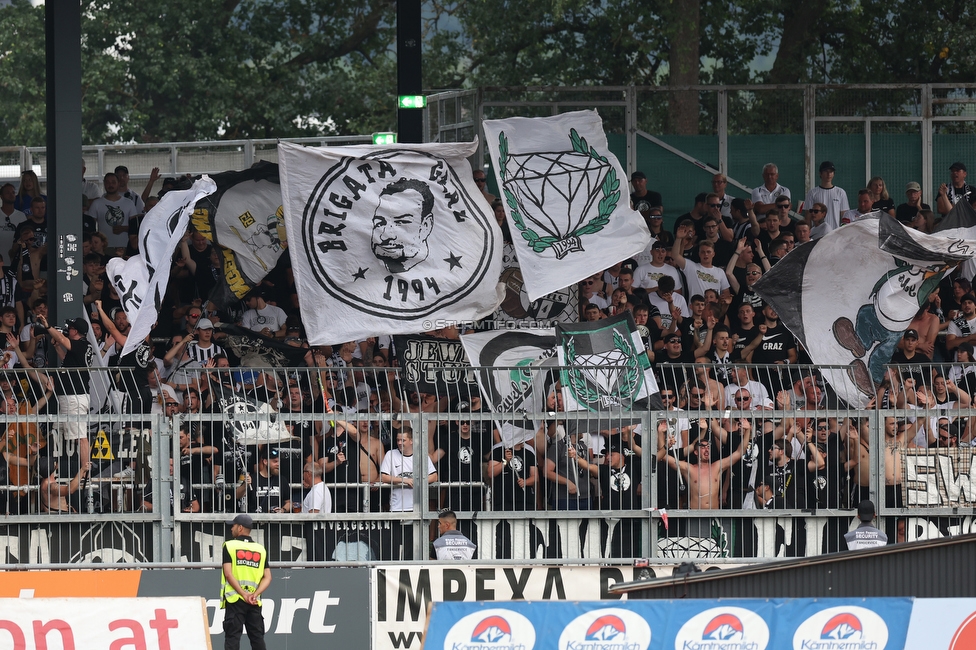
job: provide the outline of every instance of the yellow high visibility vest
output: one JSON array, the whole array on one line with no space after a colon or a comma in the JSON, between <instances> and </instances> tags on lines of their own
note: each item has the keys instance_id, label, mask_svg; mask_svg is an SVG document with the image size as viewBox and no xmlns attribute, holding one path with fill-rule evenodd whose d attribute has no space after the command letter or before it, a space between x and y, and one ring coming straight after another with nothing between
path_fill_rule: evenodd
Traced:
<instances>
[{"instance_id":1,"label":"yellow high visibility vest","mask_svg":"<svg viewBox=\"0 0 976 650\"><path fill-rule=\"evenodd\" d=\"M250 593L255 592L263 578L267 561L267 551L260 543L235 539L224 542L224 546L232 560L232 573L244 590ZM238 601L242 598L228 581L221 571L221 608L224 608L225 604ZM259 596L258 605L262 604Z\"/></svg>"}]
</instances>

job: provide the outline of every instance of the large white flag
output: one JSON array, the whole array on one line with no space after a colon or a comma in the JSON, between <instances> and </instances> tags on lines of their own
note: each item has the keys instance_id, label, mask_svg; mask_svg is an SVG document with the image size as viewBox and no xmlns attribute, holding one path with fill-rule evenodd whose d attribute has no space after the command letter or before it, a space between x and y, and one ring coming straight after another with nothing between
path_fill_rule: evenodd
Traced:
<instances>
[{"instance_id":1,"label":"large white flag","mask_svg":"<svg viewBox=\"0 0 976 650\"><path fill-rule=\"evenodd\" d=\"M216 184L205 174L189 190L170 191L146 214L139 231L139 254L125 260L114 258L107 263L107 273L119 296L131 326L126 342L119 356L124 356L137 347L149 334L157 319L167 287L170 274L172 257L188 226L196 201L216 191Z\"/></svg>"},{"instance_id":2,"label":"large white flag","mask_svg":"<svg viewBox=\"0 0 976 650\"><path fill-rule=\"evenodd\" d=\"M332 345L372 335L414 333L444 327L453 322L477 320L489 314L500 304L501 232L490 207L473 181L467 157L475 154L477 143L309 148L281 142L278 149L285 224L303 320L311 345Z\"/></svg>"},{"instance_id":3,"label":"large white flag","mask_svg":"<svg viewBox=\"0 0 976 650\"><path fill-rule=\"evenodd\" d=\"M545 118L513 118L484 121L485 134L529 299L534 301L644 251L652 236L639 212L630 208L625 172L609 148L601 119L595 111L578 111Z\"/></svg>"},{"instance_id":4,"label":"large white flag","mask_svg":"<svg viewBox=\"0 0 976 650\"><path fill-rule=\"evenodd\" d=\"M883 381L885 369L905 330L947 273L976 255L976 212L963 200L944 218L935 234L928 234L909 228L885 214L846 225L789 253L754 285L754 290L775 309L781 320L806 349L840 399L852 406L863 408L876 394L876 386ZM856 262L856 273L835 272L849 267ZM790 381L795 381L803 375L794 373Z\"/></svg>"}]
</instances>

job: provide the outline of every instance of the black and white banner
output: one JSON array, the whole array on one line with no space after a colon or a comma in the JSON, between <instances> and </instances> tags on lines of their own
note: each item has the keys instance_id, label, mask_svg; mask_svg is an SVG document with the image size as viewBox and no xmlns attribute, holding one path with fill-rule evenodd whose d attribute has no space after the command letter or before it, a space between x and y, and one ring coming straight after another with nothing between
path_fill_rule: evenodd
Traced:
<instances>
[{"instance_id":1,"label":"black and white banner","mask_svg":"<svg viewBox=\"0 0 976 650\"><path fill-rule=\"evenodd\" d=\"M220 255L223 271L209 299L218 308L230 306L245 296L274 268L287 245L282 212L281 192L278 179L278 165L264 161L260 161L247 170L225 172L212 176L217 188L212 196L198 203L193 214L193 227L215 246Z\"/></svg>"},{"instance_id":2,"label":"black and white banner","mask_svg":"<svg viewBox=\"0 0 976 650\"><path fill-rule=\"evenodd\" d=\"M952 227L930 234L907 228L890 217L866 219L844 226L820 239L797 248L778 263L754 285L755 291L775 309L783 323L801 343L816 365L843 367L821 370L838 397L853 407L863 407L875 394L875 385L883 381L884 369L908 325L945 275L958 265L976 256L976 211L965 202L959 202L943 221Z\"/></svg>"},{"instance_id":3,"label":"black and white banner","mask_svg":"<svg viewBox=\"0 0 976 650\"><path fill-rule=\"evenodd\" d=\"M550 370L546 362L555 362L555 329L542 330L520 330L479 332L462 335L461 340L471 365L478 368L477 379L482 395L492 412L505 416L495 423L505 445L510 446L533 437L541 422L529 417L512 416L511 414L540 414L549 411L546 401L549 391L553 389L558 379L558 370Z\"/></svg>"},{"instance_id":4,"label":"black and white banner","mask_svg":"<svg viewBox=\"0 0 976 650\"><path fill-rule=\"evenodd\" d=\"M595 322L561 325L556 326L558 362L562 369L562 382L565 411L603 411L616 408L628 410L637 402L657 393L658 389L643 343L630 311Z\"/></svg>"},{"instance_id":5,"label":"black and white banner","mask_svg":"<svg viewBox=\"0 0 976 650\"><path fill-rule=\"evenodd\" d=\"M625 171L609 148L601 118L595 111L577 111L544 118L514 118L484 121L483 126L518 258L530 302L565 288L618 262L641 253L650 243L651 235L640 213L630 208Z\"/></svg>"},{"instance_id":6,"label":"black and white banner","mask_svg":"<svg viewBox=\"0 0 976 650\"><path fill-rule=\"evenodd\" d=\"M221 345L239 359L238 365L248 367L279 367L290 368L303 366L308 349L302 347L292 346L271 337L267 337L257 332L231 324L218 323L216 328L226 335L221 341Z\"/></svg>"},{"instance_id":7,"label":"black and white banner","mask_svg":"<svg viewBox=\"0 0 976 650\"><path fill-rule=\"evenodd\" d=\"M478 143L311 148L281 142L279 150L286 229L292 242L291 257L308 340L313 345L330 345L358 339L365 335L406 334L446 327L458 321L473 321L491 314L500 302L501 234L490 207L474 183L467 158L475 153Z\"/></svg>"},{"instance_id":8,"label":"black and white banner","mask_svg":"<svg viewBox=\"0 0 976 650\"><path fill-rule=\"evenodd\" d=\"M189 190L169 191L145 216L139 230L139 253L126 260L113 257L106 266L107 275L118 293L124 310L131 324L131 329L119 357L124 356L141 344L150 333L157 319L168 285L173 255L187 229L191 215L198 200L216 191L216 183L204 174Z\"/></svg>"},{"instance_id":9,"label":"black and white banner","mask_svg":"<svg viewBox=\"0 0 976 650\"><path fill-rule=\"evenodd\" d=\"M407 390L465 401L469 401L472 394L478 395L478 387L460 341L424 335L399 335L393 337L397 361L402 373L401 378L405 383Z\"/></svg>"}]
</instances>

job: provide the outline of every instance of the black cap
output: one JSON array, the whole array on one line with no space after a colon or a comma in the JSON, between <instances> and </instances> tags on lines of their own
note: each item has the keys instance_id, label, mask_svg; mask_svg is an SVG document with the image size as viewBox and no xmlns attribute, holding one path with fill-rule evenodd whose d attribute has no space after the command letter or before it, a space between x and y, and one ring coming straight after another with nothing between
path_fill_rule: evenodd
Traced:
<instances>
[{"instance_id":1,"label":"black cap","mask_svg":"<svg viewBox=\"0 0 976 650\"><path fill-rule=\"evenodd\" d=\"M636 171L632 174L631 179L631 181L639 179L643 179L646 180L646 176L644 172L640 171Z\"/></svg>"},{"instance_id":2,"label":"black cap","mask_svg":"<svg viewBox=\"0 0 976 650\"><path fill-rule=\"evenodd\" d=\"M820 172L829 171L835 171L835 167L833 163L829 161L823 161L820 165L819 170Z\"/></svg>"},{"instance_id":3,"label":"black cap","mask_svg":"<svg viewBox=\"0 0 976 650\"><path fill-rule=\"evenodd\" d=\"M862 500L857 508L858 518L862 521L869 522L875 517L875 507L872 501L868 500Z\"/></svg>"},{"instance_id":4,"label":"black cap","mask_svg":"<svg viewBox=\"0 0 976 650\"><path fill-rule=\"evenodd\" d=\"M966 293L960 300L960 304L967 301L974 302L972 303L976 304L976 294L970 293Z\"/></svg>"},{"instance_id":5,"label":"black cap","mask_svg":"<svg viewBox=\"0 0 976 650\"><path fill-rule=\"evenodd\" d=\"M67 327L70 328L76 329L80 335L84 336L88 334L89 329L88 324L83 318L78 318L67 321Z\"/></svg>"},{"instance_id":6,"label":"black cap","mask_svg":"<svg viewBox=\"0 0 976 650\"><path fill-rule=\"evenodd\" d=\"M238 514L228 525L239 525L250 530L253 528L253 521L250 515L246 514Z\"/></svg>"},{"instance_id":7,"label":"black cap","mask_svg":"<svg viewBox=\"0 0 976 650\"><path fill-rule=\"evenodd\" d=\"M263 455L264 458L270 459L279 458L279 451L277 447L268 447Z\"/></svg>"},{"instance_id":8,"label":"black cap","mask_svg":"<svg viewBox=\"0 0 976 650\"><path fill-rule=\"evenodd\" d=\"M669 334L671 335L666 335L663 339L665 343L670 343L676 340L680 342L682 336L676 333Z\"/></svg>"},{"instance_id":9,"label":"black cap","mask_svg":"<svg viewBox=\"0 0 976 650\"><path fill-rule=\"evenodd\" d=\"M919 336L917 330L913 329L909 329L904 333L903 338L908 338L919 339Z\"/></svg>"},{"instance_id":10,"label":"black cap","mask_svg":"<svg viewBox=\"0 0 976 650\"><path fill-rule=\"evenodd\" d=\"M949 170L952 171L963 171L968 173L968 171L965 164L957 161L950 165Z\"/></svg>"}]
</instances>

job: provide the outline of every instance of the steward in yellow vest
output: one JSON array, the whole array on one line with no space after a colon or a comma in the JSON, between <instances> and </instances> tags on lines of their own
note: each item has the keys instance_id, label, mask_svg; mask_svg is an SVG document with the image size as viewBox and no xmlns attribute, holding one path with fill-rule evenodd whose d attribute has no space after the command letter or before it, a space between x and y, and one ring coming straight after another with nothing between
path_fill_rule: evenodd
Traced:
<instances>
[{"instance_id":1,"label":"steward in yellow vest","mask_svg":"<svg viewBox=\"0 0 976 650\"><path fill-rule=\"evenodd\" d=\"M267 559L267 552L263 545L253 541L249 536L254 522L249 515L239 514L231 523L231 534L233 538L223 544L222 557L221 605L225 611L224 620L225 650L239 650L242 631L246 628L252 650L266 650L264 639L265 629L260 596L271 584L271 574Z\"/></svg>"}]
</instances>

